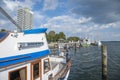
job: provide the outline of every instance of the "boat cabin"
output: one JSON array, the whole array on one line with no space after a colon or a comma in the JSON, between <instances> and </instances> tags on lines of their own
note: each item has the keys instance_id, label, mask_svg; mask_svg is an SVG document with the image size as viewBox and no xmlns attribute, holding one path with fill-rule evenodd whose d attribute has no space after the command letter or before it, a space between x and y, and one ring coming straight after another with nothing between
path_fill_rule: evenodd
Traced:
<instances>
[{"instance_id":1,"label":"boat cabin","mask_svg":"<svg viewBox=\"0 0 120 80\"><path fill-rule=\"evenodd\" d=\"M47 42L45 33L47 29L45 28L40 28L42 29L38 29L26 30L24 31L19 33L17 32L6 32L0 33L0 80L54 80L63 79L63 78L67 79L69 73L70 67L70 61L66 61L66 59L65 54L61 56L50 56L50 50L49 50Z\"/></svg>"}]
</instances>

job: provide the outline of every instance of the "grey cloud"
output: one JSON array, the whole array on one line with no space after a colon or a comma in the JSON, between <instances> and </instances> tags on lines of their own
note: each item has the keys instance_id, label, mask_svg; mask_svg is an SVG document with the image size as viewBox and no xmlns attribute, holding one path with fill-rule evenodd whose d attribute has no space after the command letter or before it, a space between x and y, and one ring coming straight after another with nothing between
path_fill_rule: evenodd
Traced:
<instances>
[{"instance_id":1,"label":"grey cloud","mask_svg":"<svg viewBox=\"0 0 120 80\"><path fill-rule=\"evenodd\" d=\"M69 2L69 6L76 6L72 8L71 12L81 16L88 17L92 17L93 21L97 23L109 23L113 22L118 21L120 20L120 0L70 0Z\"/></svg>"},{"instance_id":2,"label":"grey cloud","mask_svg":"<svg viewBox=\"0 0 120 80\"><path fill-rule=\"evenodd\" d=\"M0 1L0 6L3 6L5 3L4 4L3 0Z\"/></svg>"}]
</instances>

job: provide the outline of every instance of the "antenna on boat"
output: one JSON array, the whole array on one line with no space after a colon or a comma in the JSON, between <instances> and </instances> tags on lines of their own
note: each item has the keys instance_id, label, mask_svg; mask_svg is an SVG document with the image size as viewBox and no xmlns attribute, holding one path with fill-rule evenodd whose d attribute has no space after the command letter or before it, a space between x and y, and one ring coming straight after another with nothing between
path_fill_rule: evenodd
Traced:
<instances>
[{"instance_id":1,"label":"antenna on boat","mask_svg":"<svg viewBox=\"0 0 120 80\"><path fill-rule=\"evenodd\" d=\"M21 32L22 28L16 23L16 21L11 18L5 10L1 7L0 8L0 12L10 20Z\"/></svg>"}]
</instances>

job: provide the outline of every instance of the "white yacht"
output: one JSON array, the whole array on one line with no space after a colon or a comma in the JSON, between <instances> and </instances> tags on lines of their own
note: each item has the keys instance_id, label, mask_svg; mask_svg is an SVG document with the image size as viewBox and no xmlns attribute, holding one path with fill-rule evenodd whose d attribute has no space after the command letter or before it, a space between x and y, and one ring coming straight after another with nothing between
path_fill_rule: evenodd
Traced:
<instances>
[{"instance_id":1,"label":"white yacht","mask_svg":"<svg viewBox=\"0 0 120 80\"><path fill-rule=\"evenodd\" d=\"M47 43L45 32L46 32L47 28L39 28L41 29L36 29L26 30L19 32L0 32L0 80L67 80L70 71L71 63L71 59L67 57L68 52L62 51L58 52L60 53L59 55L52 55L50 56L51 53ZM62 53L64 55L60 55Z\"/></svg>"}]
</instances>

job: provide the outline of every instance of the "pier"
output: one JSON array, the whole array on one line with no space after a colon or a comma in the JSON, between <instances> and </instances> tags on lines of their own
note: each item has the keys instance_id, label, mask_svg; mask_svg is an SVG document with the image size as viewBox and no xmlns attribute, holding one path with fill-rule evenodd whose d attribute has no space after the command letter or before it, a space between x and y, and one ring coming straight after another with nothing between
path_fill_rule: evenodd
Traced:
<instances>
[{"instance_id":1,"label":"pier","mask_svg":"<svg viewBox=\"0 0 120 80\"><path fill-rule=\"evenodd\" d=\"M102 80L108 80L107 75L108 71L107 73L107 46L105 45L101 45L101 49L100 46L98 46L101 50L101 55L98 56L101 57L102 62L101 60L102 64L101 62L102 65L100 66L102 70L100 71L102 72L101 76ZM81 48L77 48L77 46L75 46L80 44L76 42L73 43L61 43L64 45L74 45L71 47L75 47L72 49L70 49L76 52L76 50L79 51L77 50ZM58 43L51 46L55 48L53 49L51 49L51 51L53 54L58 52L56 52L58 48L58 44L60 43ZM87 53L79 53L79 56L81 54L85 55ZM86 48L82 48L85 49L86 49L86 50L90 47ZM84 63L82 64L80 65L82 65L86 64ZM95 57L93 56L92 56L93 58ZM99 52L98 54L100 54ZM93 45L93 47L94 47L94 46ZM97 47L97 46L96 45L96 47ZM90 56L89 57L90 59ZM84 58L84 57L83 56L83 58ZM86 63L87 63L87 62L86 61Z\"/></svg>"},{"instance_id":2,"label":"pier","mask_svg":"<svg viewBox=\"0 0 120 80\"><path fill-rule=\"evenodd\" d=\"M78 42L72 42L68 43L53 43L47 44L50 46L48 47L55 48L56 47L57 48L59 44L63 45L64 47L66 45L68 47L80 47L80 43Z\"/></svg>"}]
</instances>

